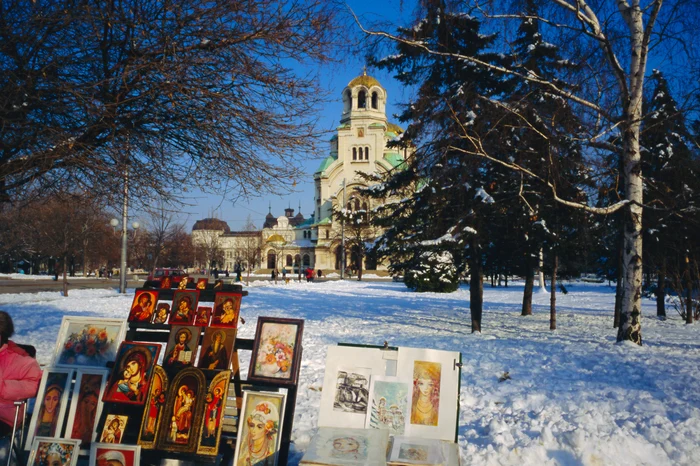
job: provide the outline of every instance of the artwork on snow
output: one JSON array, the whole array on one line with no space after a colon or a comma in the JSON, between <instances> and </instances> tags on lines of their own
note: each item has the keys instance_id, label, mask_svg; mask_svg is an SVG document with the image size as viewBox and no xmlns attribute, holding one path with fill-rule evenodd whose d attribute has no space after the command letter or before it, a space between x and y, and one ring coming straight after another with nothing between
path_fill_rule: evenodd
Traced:
<instances>
[{"instance_id":1,"label":"artwork on snow","mask_svg":"<svg viewBox=\"0 0 700 466\"><path fill-rule=\"evenodd\" d=\"M158 440L156 448L161 450L192 453L196 451L201 422L202 410L204 404L206 387L204 374L199 369L190 367L182 370L172 379L166 398L166 403L158 432Z\"/></svg>"},{"instance_id":2,"label":"artwork on snow","mask_svg":"<svg viewBox=\"0 0 700 466\"><path fill-rule=\"evenodd\" d=\"M364 429L320 427L313 438L304 455L300 464L319 464L351 466L381 466L386 465L386 454L389 438L389 431L376 431Z\"/></svg>"},{"instance_id":3,"label":"artwork on snow","mask_svg":"<svg viewBox=\"0 0 700 466\"><path fill-rule=\"evenodd\" d=\"M174 294L170 317L168 323L173 324L188 325L192 325L194 322L199 296L199 291L181 290L176 290Z\"/></svg>"},{"instance_id":4,"label":"artwork on snow","mask_svg":"<svg viewBox=\"0 0 700 466\"><path fill-rule=\"evenodd\" d=\"M258 320L256 333L248 376L249 380L271 381L280 384L295 384L298 373L298 368L301 358L301 345L304 319L292 319L261 317Z\"/></svg>"},{"instance_id":5,"label":"artwork on snow","mask_svg":"<svg viewBox=\"0 0 700 466\"><path fill-rule=\"evenodd\" d=\"M224 370L229 369L233 351L237 330L232 328L221 328L207 327L205 331L197 366L202 369L213 370Z\"/></svg>"},{"instance_id":6,"label":"artwork on snow","mask_svg":"<svg viewBox=\"0 0 700 466\"><path fill-rule=\"evenodd\" d=\"M211 320L211 325L219 327L228 327L237 328L242 295L240 293L216 292L213 313Z\"/></svg>"},{"instance_id":7,"label":"artwork on snow","mask_svg":"<svg viewBox=\"0 0 700 466\"><path fill-rule=\"evenodd\" d=\"M192 367L197 352L200 333L201 331L200 327L192 326L180 326L174 325L171 330L162 364L163 368L171 374L180 370L186 367Z\"/></svg>"},{"instance_id":8,"label":"artwork on snow","mask_svg":"<svg viewBox=\"0 0 700 466\"><path fill-rule=\"evenodd\" d=\"M118 444L122 443L122 439L125 431L128 420L128 416L124 415L109 414L106 417L103 429L101 433L99 442L109 444Z\"/></svg>"},{"instance_id":9,"label":"artwork on snow","mask_svg":"<svg viewBox=\"0 0 700 466\"><path fill-rule=\"evenodd\" d=\"M28 460L27 465L34 466L76 466L79 454L79 440L58 439L43 437L36 437L30 445L31 449Z\"/></svg>"},{"instance_id":10,"label":"artwork on snow","mask_svg":"<svg viewBox=\"0 0 700 466\"><path fill-rule=\"evenodd\" d=\"M101 443L94 443L90 450L89 465L93 466L140 466L140 446L107 444Z\"/></svg>"},{"instance_id":11,"label":"artwork on snow","mask_svg":"<svg viewBox=\"0 0 700 466\"><path fill-rule=\"evenodd\" d=\"M82 454L86 454L95 438L96 434L95 430L102 408L102 398L108 374L107 370L91 369L85 369L77 372L71 403L68 415L68 421L65 437L81 440L80 448Z\"/></svg>"},{"instance_id":12,"label":"artwork on snow","mask_svg":"<svg viewBox=\"0 0 700 466\"><path fill-rule=\"evenodd\" d=\"M212 307L199 306L197 309L196 317L195 321L195 325L202 327L208 326L211 318L212 311Z\"/></svg>"},{"instance_id":13,"label":"artwork on snow","mask_svg":"<svg viewBox=\"0 0 700 466\"><path fill-rule=\"evenodd\" d=\"M442 446L440 441L415 437L394 436L393 443L388 461L394 463L404 465L437 465L444 465L445 457L442 452Z\"/></svg>"},{"instance_id":14,"label":"artwork on snow","mask_svg":"<svg viewBox=\"0 0 700 466\"><path fill-rule=\"evenodd\" d=\"M240 413L239 430L235 451L234 466L244 466L255 465L276 466L278 462L278 454L280 442L286 394L273 392L262 392L244 391L242 408Z\"/></svg>"},{"instance_id":15,"label":"artwork on snow","mask_svg":"<svg viewBox=\"0 0 700 466\"><path fill-rule=\"evenodd\" d=\"M169 383L167 375L161 366L155 366L149 394L143 416L137 443L145 449L151 449L155 448L158 430L166 401L166 395Z\"/></svg>"},{"instance_id":16,"label":"artwork on snow","mask_svg":"<svg viewBox=\"0 0 700 466\"><path fill-rule=\"evenodd\" d=\"M198 278L196 284L196 289L201 290L205 290L208 284L208 278Z\"/></svg>"},{"instance_id":17,"label":"artwork on snow","mask_svg":"<svg viewBox=\"0 0 700 466\"><path fill-rule=\"evenodd\" d=\"M151 322L156 308L158 297L158 291L151 291L137 290L135 294L128 318L128 322Z\"/></svg>"},{"instance_id":18,"label":"artwork on snow","mask_svg":"<svg viewBox=\"0 0 700 466\"><path fill-rule=\"evenodd\" d=\"M334 387L334 398L333 409L336 411L366 415L367 411L369 396L369 383L371 372L371 368L353 367L339 367L337 371L336 383Z\"/></svg>"},{"instance_id":19,"label":"artwork on snow","mask_svg":"<svg viewBox=\"0 0 700 466\"><path fill-rule=\"evenodd\" d=\"M110 380L103 398L104 402L114 402L143 405L145 402L153 372L153 368L158 359L159 352L161 347L157 344L124 341L119 347L116 362L110 376Z\"/></svg>"},{"instance_id":20,"label":"artwork on snow","mask_svg":"<svg viewBox=\"0 0 700 466\"><path fill-rule=\"evenodd\" d=\"M164 324L167 322L170 312L170 303L158 303L156 311L154 315L153 323L158 324Z\"/></svg>"},{"instance_id":21,"label":"artwork on snow","mask_svg":"<svg viewBox=\"0 0 700 466\"><path fill-rule=\"evenodd\" d=\"M222 371L216 375L210 384L205 396L204 413L200 430L200 437L197 449L197 454L217 455L223 422L223 417L227 402L228 391L231 375L231 371Z\"/></svg>"},{"instance_id":22,"label":"artwork on snow","mask_svg":"<svg viewBox=\"0 0 700 466\"><path fill-rule=\"evenodd\" d=\"M34 437L61 437L61 431L68 401L68 392L70 388L73 369L49 368L44 371L38 392L35 406L30 424L25 449L31 448Z\"/></svg>"},{"instance_id":23,"label":"artwork on snow","mask_svg":"<svg viewBox=\"0 0 700 466\"><path fill-rule=\"evenodd\" d=\"M369 394L370 401L365 426L367 428L388 430L391 435L402 435L405 431L406 424L410 407L410 397L412 384L410 380L401 380L395 377L388 377L376 376L371 379Z\"/></svg>"},{"instance_id":24,"label":"artwork on snow","mask_svg":"<svg viewBox=\"0 0 700 466\"><path fill-rule=\"evenodd\" d=\"M54 357L54 367L86 367L105 368L107 362L115 360L118 344L123 338L126 323L121 319L110 319L78 317L74 316L64 316L59 332Z\"/></svg>"}]
</instances>

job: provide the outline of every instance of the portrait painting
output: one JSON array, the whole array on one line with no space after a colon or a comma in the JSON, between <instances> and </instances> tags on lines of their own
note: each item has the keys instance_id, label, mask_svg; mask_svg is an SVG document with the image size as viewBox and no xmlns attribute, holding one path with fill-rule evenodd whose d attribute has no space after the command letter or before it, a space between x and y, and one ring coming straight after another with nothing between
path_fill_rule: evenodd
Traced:
<instances>
[{"instance_id":1,"label":"portrait painting","mask_svg":"<svg viewBox=\"0 0 700 466\"><path fill-rule=\"evenodd\" d=\"M440 465L444 464L445 457L442 453L442 447L440 441L413 437L395 436L388 461L408 465Z\"/></svg>"},{"instance_id":2,"label":"portrait painting","mask_svg":"<svg viewBox=\"0 0 700 466\"><path fill-rule=\"evenodd\" d=\"M161 450L192 453L196 452L201 423L201 419L206 392L206 384L204 375L200 369L190 367L182 370L173 378L167 396L166 405L159 429L158 436L157 449Z\"/></svg>"},{"instance_id":3,"label":"portrait painting","mask_svg":"<svg viewBox=\"0 0 700 466\"><path fill-rule=\"evenodd\" d=\"M202 327L207 327L210 321L212 312L212 307L198 306L197 311L195 322L195 325Z\"/></svg>"},{"instance_id":4,"label":"portrait painting","mask_svg":"<svg viewBox=\"0 0 700 466\"><path fill-rule=\"evenodd\" d=\"M410 418L411 424L434 426L438 425L440 394L441 363L422 361L415 361L413 375L413 388Z\"/></svg>"},{"instance_id":5,"label":"portrait painting","mask_svg":"<svg viewBox=\"0 0 700 466\"><path fill-rule=\"evenodd\" d=\"M298 368L301 358L301 345L304 319L291 319L264 317L259 317L251 358L248 379L253 380L270 381L280 384L295 384L298 373Z\"/></svg>"},{"instance_id":6,"label":"portrait painting","mask_svg":"<svg viewBox=\"0 0 700 466\"><path fill-rule=\"evenodd\" d=\"M231 371L222 371L215 376L209 386L205 396L204 413L200 430L199 441L196 454L217 455L223 422L223 417L227 402L228 391L231 375Z\"/></svg>"},{"instance_id":7,"label":"portrait painting","mask_svg":"<svg viewBox=\"0 0 700 466\"><path fill-rule=\"evenodd\" d=\"M207 327L205 331L197 365L200 369L215 370L225 370L229 369L236 337L237 330L232 328L221 328Z\"/></svg>"},{"instance_id":8,"label":"portrait painting","mask_svg":"<svg viewBox=\"0 0 700 466\"><path fill-rule=\"evenodd\" d=\"M233 465L238 466L256 465L261 466L276 466L278 462L278 452L281 439L284 405L286 398L286 394L271 392L262 392L244 391L242 406L239 419L239 426Z\"/></svg>"},{"instance_id":9,"label":"portrait painting","mask_svg":"<svg viewBox=\"0 0 700 466\"><path fill-rule=\"evenodd\" d=\"M64 316L57 340L53 365L57 367L88 367L105 368L107 363L115 360L118 344L123 338L126 323L121 319L108 319L89 317Z\"/></svg>"},{"instance_id":10,"label":"portrait painting","mask_svg":"<svg viewBox=\"0 0 700 466\"><path fill-rule=\"evenodd\" d=\"M150 383L153 373L153 368L158 359L161 346L156 344L124 341L120 346L115 364L110 376L109 382L103 398L104 402L114 402L130 404L143 405L147 397Z\"/></svg>"},{"instance_id":11,"label":"portrait painting","mask_svg":"<svg viewBox=\"0 0 700 466\"><path fill-rule=\"evenodd\" d=\"M198 278L196 284L196 289L201 290L206 290L208 283L208 278Z\"/></svg>"},{"instance_id":12,"label":"portrait painting","mask_svg":"<svg viewBox=\"0 0 700 466\"><path fill-rule=\"evenodd\" d=\"M81 440L81 454L86 454L96 437L95 429L102 407L102 397L108 374L108 370L86 369L77 372L71 403L68 415L68 421L66 431L66 437Z\"/></svg>"},{"instance_id":13,"label":"portrait painting","mask_svg":"<svg viewBox=\"0 0 700 466\"><path fill-rule=\"evenodd\" d=\"M79 440L59 439L43 437L36 437L31 444L31 449L27 463L27 465L34 466L76 466L79 454Z\"/></svg>"},{"instance_id":14,"label":"portrait painting","mask_svg":"<svg viewBox=\"0 0 700 466\"><path fill-rule=\"evenodd\" d=\"M217 292L215 297L214 308L211 323L212 326L237 328L238 322L242 295L239 293Z\"/></svg>"},{"instance_id":15,"label":"portrait painting","mask_svg":"<svg viewBox=\"0 0 700 466\"><path fill-rule=\"evenodd\" d=\"M137 290L135 294L134 298L127 321L130 322L151 322L155 311L158 298L158 291L151 291Z\"/></svg>"},{"instance_id":16,"label":"portrait painting","mask_svg":"<svg viewBox=\"0 0 700 466\"><path fill-rule=\"evenodd\" d=\"M369 394L370 396L369 409L366 420L365 428L380 429L384 429L389 431L391 435L403 435L405 431L406 421L408 417L412 384L410 380L403 380L393 377L386 377L376 376L371 379Z\"/></svg>"},{"instance_id":17,"label":"portrait painting","mask_svg":"<svg viewBox=\"0 0 700 466\"><path fill-rule=\"evenodd\" d=\"M73 369L48 368L43 373L36 400L35 406L29 428L27 440L24 448L29 449L34 437L44 437L49 438L62 436L61 428L63 424L68 401L68 393L72 380Z\"/></svg>"},{"instance_id":18,"label":"portrait painting","mask_svg":"<svg viewBox=\"0 0 700 466\"><path fill-rule=\"evenodd\" d=\"M167 322L170 312L170 303L158 303L156 311L154 314L153 323L158 324L164 324Z\"/></svg>"},{"instance_id":19,"label":"portrait painting","mask_svg":"<svg viewBox=\"0 0 700 466\"><path fill-rule=\"evenodd\" d=\"M89 462L89 466L138 466L141 464L140 459L141 446L137 446L121 444L123 445L100 443L94 443L91 447L90 451Z\"/></svg>"},{"instance_id":20,"label":"portrait painting","mask_svg":"<svg viewBox=\"0 0 700 466\"><path fill-rule=\"evenodd\" d=\"M201 331L200 327L192 326L180 326L174 325L171 330L162 365L165 370L171 374L186 367L192 367L197 352L200 333Z\"/></svg>"},{"instance_id":21,"label":"portrait painting","mask_svg":"<svg viewBox=\"0 0 700 466\"><path fill-rule=\"evenodd\" d=\"M109 414L106 417L103 429L100 435L99 443L114 444L118 444L122 443L122 439L125 431L128 420L128 416L124 415Z\"/></svg>"},{"instance_id":22,"label":"portrait painting","mask_svg":"<svg viewBox=\"0 0 700 466\"><path fill-rule=\"evenodd\" d=\"M199 298L199 291L195 290L176 290L174 294L170 317L168 323L172 324L191 325L194 323L197 305Z\"/></svg>"},{"instance_id":23,"label":"portrait painting","mask_svg":"<svg viewBox=\"0 0 700 466\"><path fill-rule=\"evenodd\" d=\"M388 431L374 431L365 429L320 427L308 446L303 458L301 464L334 464L346 466L376 466L386 464L385 459L389 438Z\"/></svg>"},{"instance_id":24,"label":"portrait painting","mask_svg":"<svg viewBox=\"0 0 700 466\"><path fill-rule=\"evenodd\" d=\"M166 276L162 278L160 282L160 288L163 289L170 289L172 286L172 280L170 276Z\"/></svg>"},{"instance_id":25,"label":"portrait painting","mask_svg":"<svg viewBox=\"0 0 700 466\"><path fill-rule=\"evenodd\" d=\"M149 394L143 416L137 443L145 449L153 449L155 447L159 425L166 402L166 395L169 383L167 374L161 366L155 366Z\"/></svg>"}]
</instances>

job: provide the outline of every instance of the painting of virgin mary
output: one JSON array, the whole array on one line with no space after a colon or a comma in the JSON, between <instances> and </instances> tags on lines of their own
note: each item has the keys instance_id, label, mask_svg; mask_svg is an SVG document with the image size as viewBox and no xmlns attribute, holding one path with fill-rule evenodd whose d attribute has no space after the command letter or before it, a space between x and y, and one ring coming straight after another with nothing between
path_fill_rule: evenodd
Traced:
<instances>
[{"instance_id":1,"label":"painting of virgin mary","mask_svg":"<svg viewBox=\"0 0 700 466\"><path fill-rule=\"evenodd\" d=\"M111 375L107 390L103 398L104 402L118 402L130 404L144 404L153 372L153 366L158 356L160 349L160 345L134 342L124 342L120 345L114 370Z\"/></svg>"}]
</instances>

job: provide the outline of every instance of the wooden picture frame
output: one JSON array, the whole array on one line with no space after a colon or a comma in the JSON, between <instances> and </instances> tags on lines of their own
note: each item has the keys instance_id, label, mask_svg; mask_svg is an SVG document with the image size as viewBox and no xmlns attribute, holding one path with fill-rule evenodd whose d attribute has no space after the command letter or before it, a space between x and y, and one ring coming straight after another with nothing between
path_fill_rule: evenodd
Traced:
<instances>
[{"instance_id":1,"label":"wooden picture frame","mask_svg":"<svg viewBox=\"0 0 700 466\"><path fill-rule=\"evenodd\" d=\"M169 379L164 369L160 366L155 366L153 377L141 424L137 443L144 449L151 449L155 448L160 424L166 401L167 390L169 385Z\"/></svg>"},{"instance_id":2,"label":"wooden picture frame","mask_svg":"<svg viewBox=\"0 0 700 466\"><path fill-rule=\"evenodd\" d=\"M141 446L122 444L93 443L90 449L89 466L110 466L114 465L133 466L140 466L140 460Z\"/></svg>"},{"instance_id":3,"label":"wooden picture frame","mask_svg":"<svg viewBox=\"0 0 700 466\"><path fill-rule=\"evenodd\" d=\"M277 466L278 462L278 455L284 419L284 409L286 397L286 393L244 391L242 405L239 418L239 425L233 466L245 466L249 464L269 464ZM257 430L264 429L264 436L260 439L254 439L250 429L251 425ZM258 441L262 445L257 445Z\"/></svg>"},{"instance_id":4,"label":"wooden picture frame","mask_svg":"<svg viewBox=\"0 0 700 466\"><path fill-rule=\"evenodd\" d=\"M212 307L198 306L195 320L194 325L202 327L208 327L210 322L213 308Z\"/></svg>"},{"instance_id":5,"label":"wooden picture frame","mask_svg":"<svg viewBox=\"0 0 700 466\"><path fill-rule=\"evenodd\" d=\"M253 347L248 375L248 380L252 381L256 380L275 383L281 385L295 385L298 374L298 369L301 362L301 348L304 320L298 319L263 317L259 317Z\"/></svg>"},{"instance_id":6,"label":"wooden picture frame","mask_svg":"<svg viewBox=\"0 0 700 466\"><path fill-rule=\"evenodd\" d=\"M239 318L242 293L217 292L215 296L214 309L210 325L213 327L222 327L237 328Z\"/></svg>"},{"instance_id":7,"label":"wooden picture frame","mask_svg":"<svg viewBox=\"0 0 700 466\"><path fill-rule=\"evenodd\" d=\"M129 419L128 415L108 414L105 419L104 426L100 433L98 443L107 444L121 444L124 436Z\"/></svg>"},{"instance_id":8,"label":"wooden picture frame","mask_svg":"<svg viewBox=\"0 0 700 466\"><path fill-rule=\"evenodd\" d=\"M206 290L208 283L208 278L198 278L196 284L196 289L201 290Z\"/></svg>"},{"instance_id":9,"label":"wooden picture frame","mask_svg":"<svg viewBox=\"0 0 700 466\"><path fill-rule=\"evenodd\" d=\"M102 399L106 385L106 381L108 374L108 370L93 369L77 370L68 417L66 431L64 437L81 440L80 449L82 454L87 454L91 444L96 440L96 428L103 406Z\"/></svg>"},{"instance_id":10,"label":"wooden picture frame","mask_svg":"<svg viewBox=\"0 0 700 466\"><path fill-rule=\"evenodd\" d=\"M174 452L192 453L196 452L200 431L206 392L206 382L203 372L196 368L187 368L180 371L172 380L166 399L166 403L160 423L156 449Z\"/></svg>"},{"instance_id":11,"label":"wooden picture frame","mask_svg":"<svg viewBox=\"0 0 700 466\"><path fill-rule=\"evenodd\" d=\"M233 354L237 330L232 328L224 328L208 327L205 330L197 364L197 368L209 370L226 370L230 368L231 361ZM218 343L216 340L218 336Z\"/></svg>"},{"instance_id":12,"label":"wooden picture frame","mask_svg":"<svg viewBox=\"0 0 700 466\"><path fill-rule=\"evenodd\" d=\"M210 455L214 456L218 454L220 438L223 426L223 418L227 403L229 386L231 375L231 371L226 370L219 373L214 377L208 388L205 398L204 411L197 449L197 454Z\"/></svg>"},{"instance_id":13,"label":"wooden picture frame","mask_svg":"<svg viewBox=\"0 0 700 466\"><path fill-rule=\"evenodd\" d=\"M136 290L127 321L130 322L152 322L158 300L158 291L150 290Z\"/></svg>"},{"instance_id":14,"label":"wooden picture frame","mask_svg":"<svg viewBox=\"0 0 700 466\"><path fill-rule=\"evenodd\" d=\"M199 339L201 332L201 328L197 326L185 326L173 325L171 329L162 364L163 369L167 372L171 374L187 367L193 367L198 348Z\"/></svg>"},{"instance_id":15,"label":"wooden picture frame","mask_svg":"<svg viewBox=\"0 0 700 466\"><path fill-rule=\"evenodd\" d=\"M138 405L143 405L146 400L151 379L153 375L153 368L157 361L161 347L159 344L125 341L119 347L116 361L103 397L103 401Z\"/></svg>"},{"instance_id":16,"label":"wooden picture frame","mask_svg":"<svg viewBox=\"0 0 700 466\"><path fill-rule=\"evenodd\" d=\"M187 325L192 325L194 322L196 311L199 299L199 290L185 290L179 289L174 292L170 316L168 323L170 324Z\"/></svg>"},{"instance_id":17,"label":"wooden picture frame","mask_svg":"<svg viewBox=\"0 0 700 466\"><path fill-rule=\"evenodd\" d=\"M170 303L158 303L156 310L153 317L153 323L158 324L163 324L167 323L170 313Z\"/></svg>"},{"instance_id":18,"label":"wooden picture frame","mask_svg":"<svg viewBox=\"0 0 700 466\"><path fill-rule=\"evenodd\" d=\"M41 466L59 464L62 466L76 466L79 454L79 448L80 440L61 439L38 436L28 445L30 453L26 464L30 466Z\"/></svg>"},{"instance_id":19,"label":"wooden picture frame","mask_svg":"<svg viewBox=\"0 0 700 466\"><path fill-rule=\"evenodd\" d=\"M58 368L53 367L45 370L42 375L35 406L30 424L24 449L29 450L35 437L50 438L61 438L63 423L68 406L68 392L71 386L74 369Z\"/></svg>"},{"instance_id":20,"label":"wooden picture frame","mask_svg":"<svg viewBox=\"0 0 700 466\"><path fill-rule=\"evenodd\" d=\"M105 368L107 363L115 360L119 342L123 340L127 323L122 319L111 319L91 317L64 316L61 325L56 343L52 366L57 367L75 368L86 367Z\"/></svg>"}]
</instances>

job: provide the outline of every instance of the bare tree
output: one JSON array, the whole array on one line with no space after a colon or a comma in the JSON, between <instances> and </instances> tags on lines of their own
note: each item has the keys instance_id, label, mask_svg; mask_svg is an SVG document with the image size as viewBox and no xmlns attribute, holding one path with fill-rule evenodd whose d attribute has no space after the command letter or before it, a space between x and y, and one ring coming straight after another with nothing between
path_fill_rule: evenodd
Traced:
<instances>
[{"instance_id":1,"label":"bare tree","mask_svg":"<svg viewBox=\"0 0 700 466\"><path fill-rule=\"evenodd\" d=\"M251 216L249 215L243 230L246 234L242 241L241 257L245 263L247 270L247 285L250 281L250 271L259 264L261 260L262 252L261 236L252 220ZM242 264L238 264L239 268Z\"/></svg>"}]
</instances>

